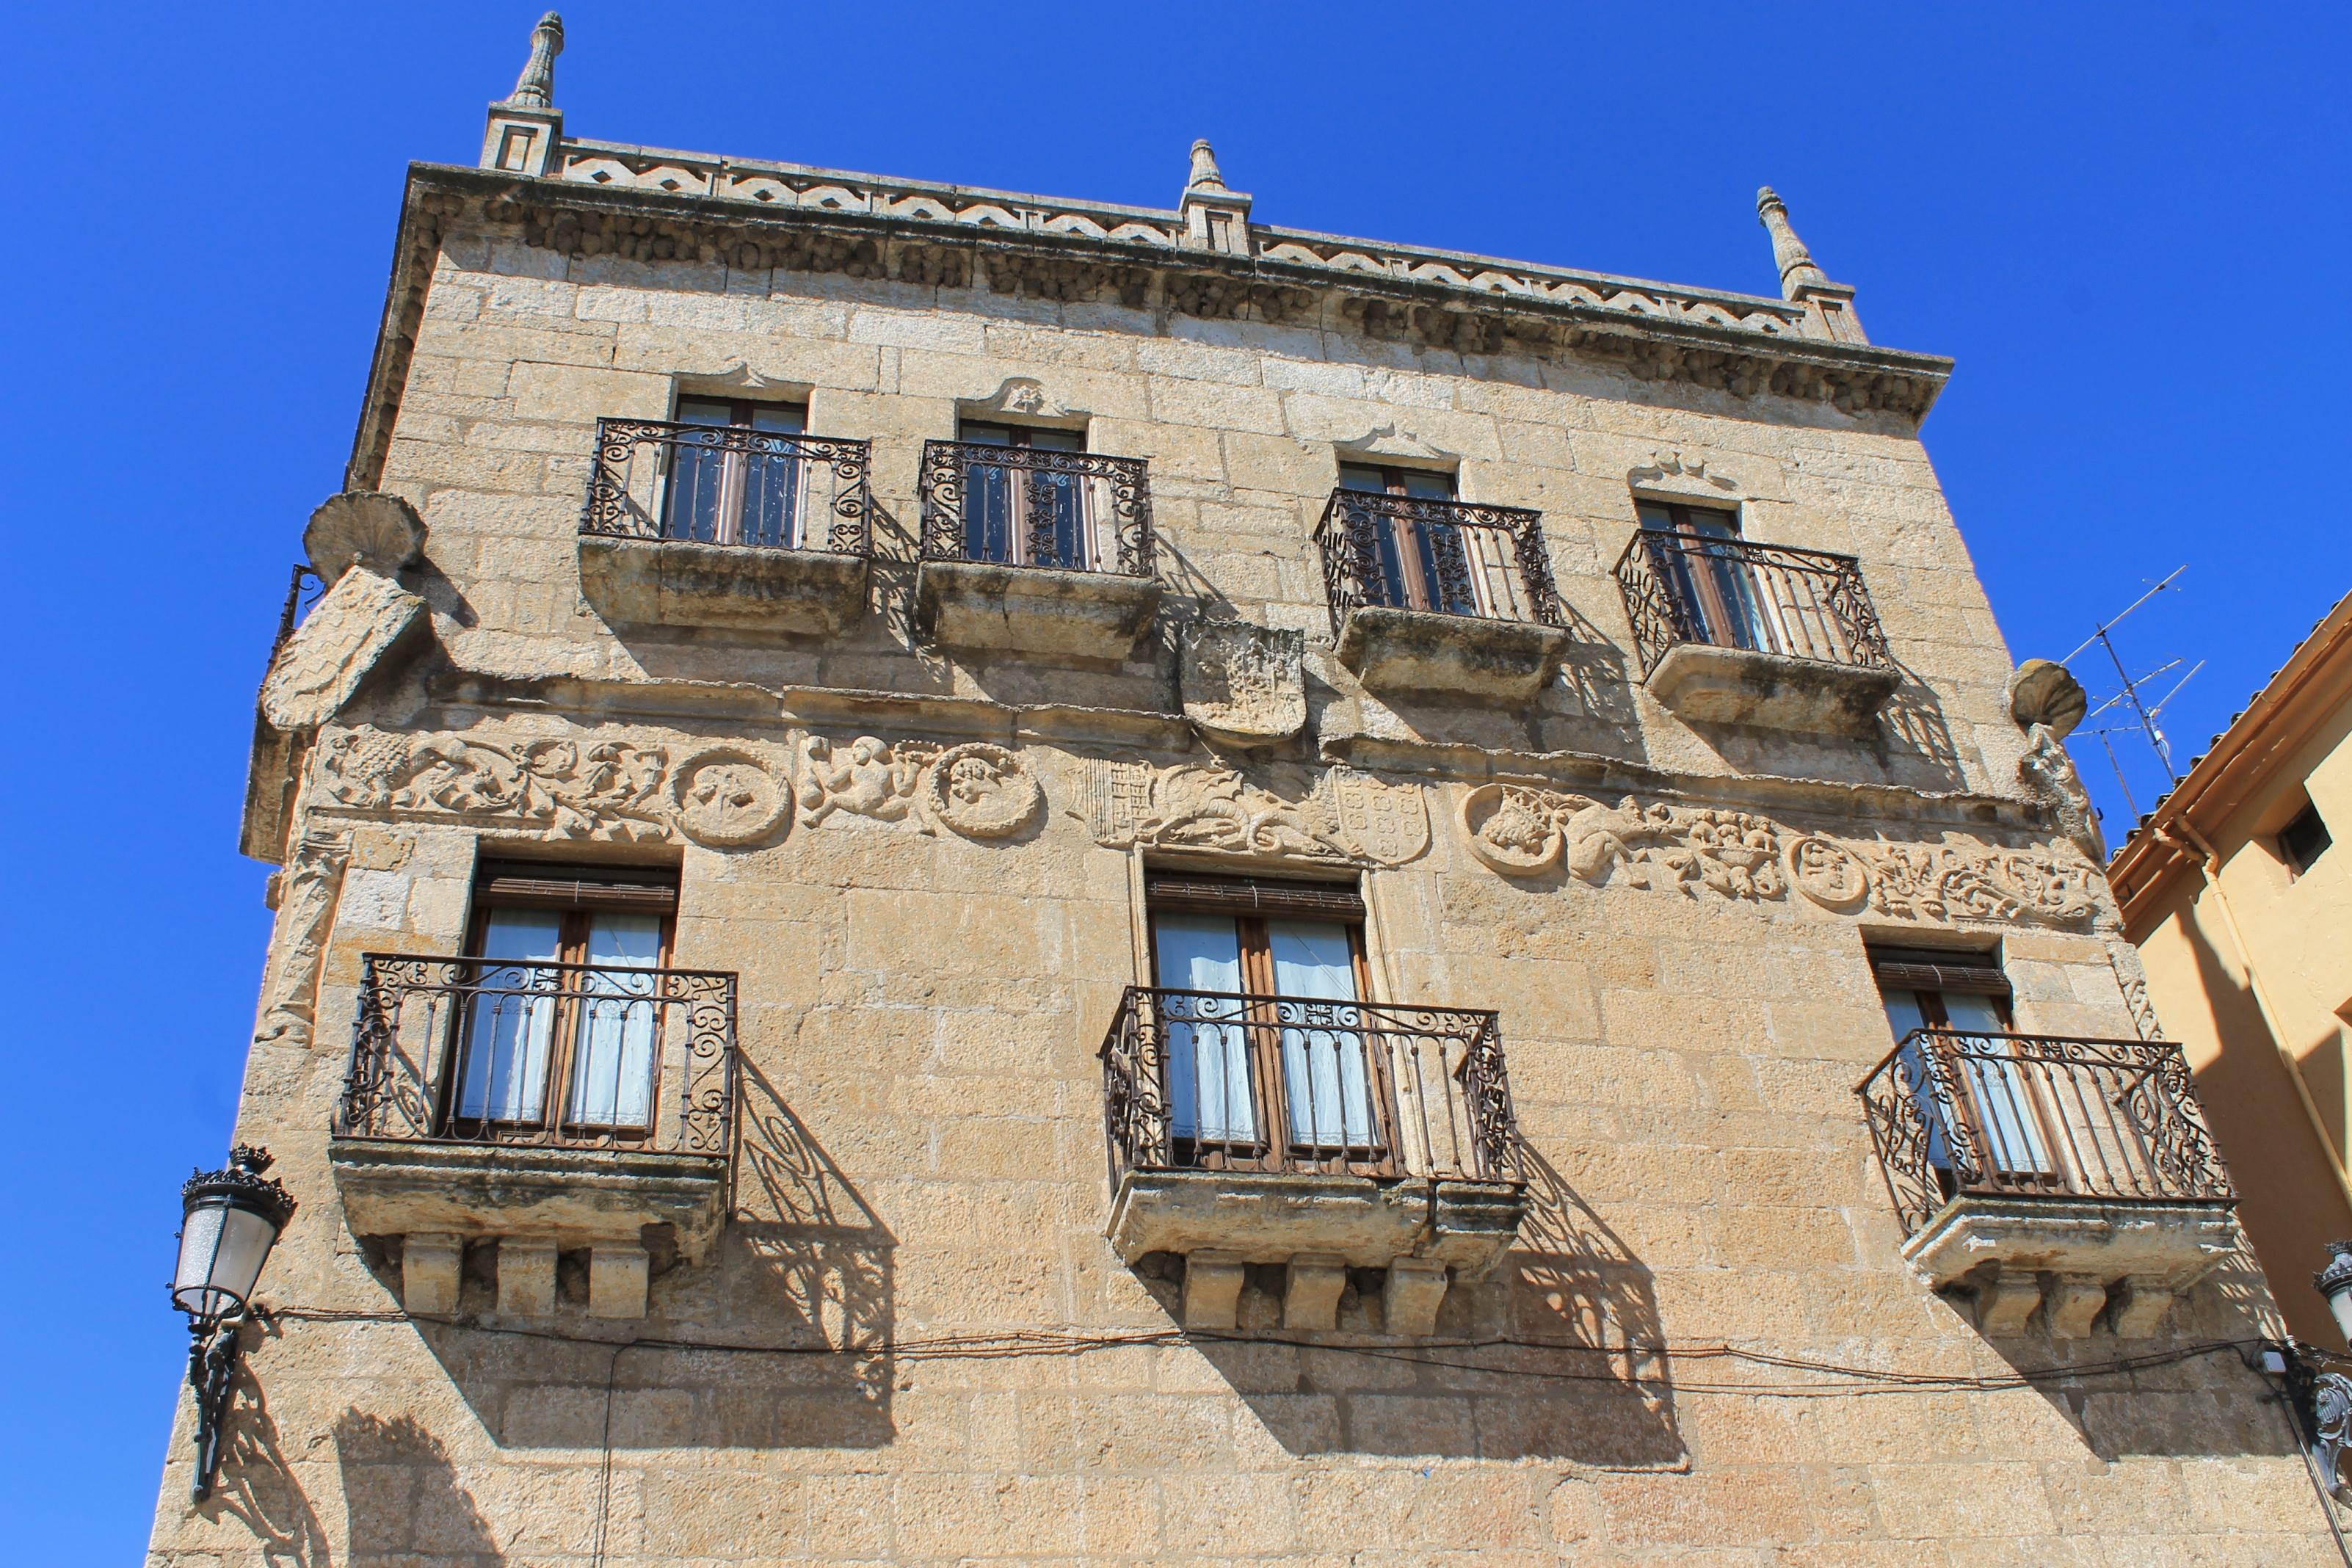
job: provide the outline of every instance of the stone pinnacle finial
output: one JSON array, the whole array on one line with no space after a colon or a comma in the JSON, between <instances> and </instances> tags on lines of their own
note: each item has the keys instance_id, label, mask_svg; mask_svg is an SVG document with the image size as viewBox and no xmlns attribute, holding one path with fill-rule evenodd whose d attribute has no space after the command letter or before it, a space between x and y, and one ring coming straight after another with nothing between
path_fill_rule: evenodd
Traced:
<instances>
[{"instance_id":1,"label":"stone pinnacle finial","mask_svg":"<svg viewBox=\"0 0 2352 1568\"><path fill-rule=\"evenodd\" d=\"M1809 251L1791 227L1785 205L1771 187L1764 186L1758 193L1759 218L1771 237L1784 297L1793 300L1800 286L1828 283L1828 278L1814 262Z\"/></svg>"},{"instance_id":2,"label":"stone pinnacle finial","mask_svg":"<svg viewBox=\"0 0 2352 1568\"><path fill-rule=\"evenodd\" d=\"M1191 169L1187 183L1187 188L1204 187L1223 189L1226 187L1211 144L1206 139L1196 139L1191 149Z\"/></svg>"},{"instance_id":3,"label":"stone pinnacle finial","mask_svg":"<svg viewBox=\"0 0 2352 1568\"><path fill-rule=\"evenodd\" d=\"M510 104L545 109L552 107L552 80L554 59L562 50L564 40L563 26L559 14L551 10L544 14L533 30L530 55L508 100Z\"/></svg>"}]
</instances>

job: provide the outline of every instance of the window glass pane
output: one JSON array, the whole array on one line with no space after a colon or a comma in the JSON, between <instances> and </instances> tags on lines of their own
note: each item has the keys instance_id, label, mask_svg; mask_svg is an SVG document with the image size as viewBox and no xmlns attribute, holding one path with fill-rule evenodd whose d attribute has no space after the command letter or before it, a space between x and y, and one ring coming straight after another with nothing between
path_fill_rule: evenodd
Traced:
<instances>
[{"instance_id":1,"label":"window glass pane","mask_svg":"<svg viewBox=\"0 0 2352 1568\"><path fill-rule=\"evenodd\" d=\"M1675 527L1672 514L1663 506L1643 502L1637 505L1638 519L1642 526L1648 529L1665 530Z\"/></svg>"},{"instance_id":2,"label":"window glass pane","mask_svg":"<svg viewBox=\"0 0 2352 1568\"><path fill-rule=\"evenodd\" d=\"M468 1005L465 1047L455 1102L457 1116L470 1120L529 1122L541 1120L556 1005L557 972L532 966L558 962L562 955L562 915L552 910L495 910L486 921L475 992Z\"/></svg>"},{"instance_id":3,"label":"window glass pane","mask_svg":"<svg viewBox=\"0 0 2352 1568\"><path fill-rule=\"evenodd\" d=\"M1379 492L1386 489L1386 479L1380 468L1353 465L1341 464L1339 470L1339 487L1343 489Z\"/></svg>"},{"instance_id":4,"label":"window glass pane","mask_svg":"<svg viewBox=\"0 0 2352 1568\"><path fill-rule=\"evenodd\" d=\"M1374 1142L1368 1063L1360 1012L1353 1006L1286 1006L1280 1010L1282 1052L1291 1142L1322 1149L1365 1148ZM1359 999L1349 928L1329 922L1268 921L1267 933L1277 995L1286 998L1326 998L1348 1004Z\"/></svg>"},{"instance_id":5,"label":"window glass pane","mask_svg":"<svg viewBox=\"0 0 2352 1568\"><path fill-rule=\"evenodd\" d=\"M732 404L725 400L682 398L678 401L677 419L680 423L728 426L732 422Z\"/></svg>"},{"instance_id":6,"label":"window glass pane","mask_svg":"<svg viewBox=\"0 0 2352 1568\"><path fill-rule=\"evenodd\" d=\"M1423 499L1450 500L1455 496L1454 479L1451 474L1412 470L1403 470L1401 475L1403 485L1403 493L1410 497Z\"/></svg>"},{"instance_id":7,"label":"window glass pane","mask_svg":"<svg viewBox=\"0 0 2352 1568\"><path fill-rule=\"evenodd\" d=\"M1906 990L1884 990L1882 1000L1893 1033L1902 1048L1902 1059L1916 1104L1927 1125L1927 1157L1931 1167L1948 1172L1951 1163L1945 1134L1945 1113L1940 1108L1919 1045L1907 1041L1910 1034L1926 1026L1925 1009L1917 994Z\"/></svg>"},{"instance_id":8,"label":"window glass pane","mask_svg":"<svg viewBox=\"0 0 2352 1568\"><path fill-rule=\"evenodd\" d=\"M960 426L959 439L966 443L993 445L1013 445L1013 441L1012 428L1004 426L964 421Z\"/></svg>"},{"instance_id":9,"label":"window glass pane","mask_svg":"<svg viewBox=\"0 0 2352 1568\"><path fill-rule=\"evenodd\" d=\"M803 433L806 426L805 409L798 405L753 405L751 411L751 427L758 431L795 435Z\"/></svg>"},{"instance_id":10,"label":"window glass pane","mask_svg":"<svg viewBox=\"0 0 2352 1568\"><path fill-rule=\"evenodd\" d=\"M1172 1130L1178 1137L1214 1142L1255 1142L1246 1033L1238 1022L1243 1005L1230 996L1166 999L1167 1092ZM1236 994L1244 989L1238 927L1233 918L1206 915L1160 914L1153 921L1156 980L1163 988Z\"/></svg>"},{"instance_id":11,"label":"window glass pane","mask_svg":"<svg viewBox=\"0 0 2352 1568\"><path fill-rule=\"evenodd\" d=\"M1033 429L1028 432L1030 447L1039 449L1069 452L1080 452L1086 450L1084 432L1079 431L1046 429Z\"/></svg>"},{"instance_id":12,"label":"window glass pane","mask_svg":"<svg viewBox=\"0 0 2352 1568\"><path fill-rule=\"evenodd\" d=\"M567 1121L577 1124L640 1128L649 1124L656 1030L656 976L625 972L651 970L659 963L662 923L657 916L599 911L591 918L586 962L604 968L583 974Z\"/></svg>"}]
</instances>

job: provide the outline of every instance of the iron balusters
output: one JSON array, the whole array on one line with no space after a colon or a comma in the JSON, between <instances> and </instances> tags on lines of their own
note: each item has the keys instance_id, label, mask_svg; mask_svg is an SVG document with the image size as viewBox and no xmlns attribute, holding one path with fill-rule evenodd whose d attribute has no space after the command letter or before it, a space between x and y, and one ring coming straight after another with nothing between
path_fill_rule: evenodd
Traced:
<instances>
[{"instance_id":1,"label":"iron balusters","mask_svg":"<svg viewBox=\"0 0 2352 1568\"><path fill-rule=\"evenodd\" d=\"M1495 1012L1130 986L1098 1054L1105 1068L1106 1124L1114 1176L1129 1170L1219 1170L1484 1181L1518 1181L1516 1120Z\"/></svg>"},{"instance_id":2,"label":"iron balusters","mask_svg":"<svg viewBox=\"0 0 2352 1568\"><path fill-rule=\"evenodd\" d=\"M1332 491L1316 532L1335 635L1341 631L1350 610L1365 606L1421 610L1488 619L1565 626L1541 531L1541 514L1536 510L1342 488Z\"/></svg>"},{"instance_id":3,"label":"iron balusters","mask_svg":"<svg viewBox=\"0 0 2352 1568\"><path fill-rule=\"evenodd\" d=\"M1615 568L1645 678L1675 645L1708 645L1871 668L1893 668L1888 645L1854 558L1841 554L1654 529L1638 530Z\"/></svg>"},{"instance_id":4,"label":"iron balusters","mask_svg":"<svg viewBox=\"0 0 2352 1568\"><path fill-rule=\"evenodd\" d=\"M2179 1045L2158 1041L2084 1039L1914 1030L1857 1088L1874 1147L1905 1233L1916 1232L1957 1194L2070 1197L2111 1201L2231 1203L2234 1196Z\"/></svg>"},{"instance_id":5,"label":"iron balusters","mask_svg":"<svg viewBox=\"0 0 2352 1568\"><path fill-rule=\"evenodd\" d=\"M436 958L365 954L350 1068L333 1126L338 1136L582 1148L614 1148L719 1155L728 1152L734 1097L736 977L733 973L466 958Z\"/></svg>"},{"instance_id":6,"label":"iron balusters","mask_svg":"<svg viewBox=\"0 0 2352 1568\"><path fill-rule=\"evenodd\" d=\"M597 441L580 525L581 533L866 554L870 552L869 444L863 440L792 435L744 426L604 417L598 421Z\"/></svg>"},{"instance_id":7,"label":"iron balusters","mask_svg":"<svg viewBox=\"0 0 2352 1568\"><path fill-rule=\"evenodd\" d=\"M933 440L925 443L919 477L923 558L1150 576L1154 550L1147 461L1143 459L1026 447Z\"/></svg>"}]
</instances>

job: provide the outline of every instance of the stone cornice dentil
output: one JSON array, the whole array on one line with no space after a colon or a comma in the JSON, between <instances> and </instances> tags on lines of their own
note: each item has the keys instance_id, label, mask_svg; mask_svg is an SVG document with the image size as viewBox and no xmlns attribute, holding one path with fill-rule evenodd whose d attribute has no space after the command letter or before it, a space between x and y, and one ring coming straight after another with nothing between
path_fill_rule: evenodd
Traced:
<instances>
[{"instance_id":1,"label":"stone cornice dentil","mask_svg":"<svg viewBox=\"0 0 2352 1568\"><path fill-rule=\"evenodd\" d=\"M1464 353L1577 353L1647 380L1831 403L1849 414L1882 411L1916 424L1932 404L1952 368L1949 359L1835 340L1803 303L1249 224L1245 254L1205 247L1189 238L1185 214L565 139L548 178L421 163L411 166L386 309L347 485L372 489L379 476L435 257L445 231L462 224L520 228L525 243L571 255L695 260L855 276L1175 314L1345 331Z\"/></svg>"}]
</instances>

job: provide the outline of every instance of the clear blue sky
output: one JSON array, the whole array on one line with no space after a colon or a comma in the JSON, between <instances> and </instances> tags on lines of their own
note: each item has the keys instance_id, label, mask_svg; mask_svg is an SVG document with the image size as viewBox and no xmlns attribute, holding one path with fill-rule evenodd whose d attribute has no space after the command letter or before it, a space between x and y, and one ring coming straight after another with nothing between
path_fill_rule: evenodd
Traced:
<instances>
[{"instance_id":1,"label":"clear blue sky","mask_svg":"<svg viewBox=\"0 0 2352 1568\"><path fill-rule=\"evenodd\" d=\"M2347 132L2342 79L2352 8L2337 5L614 5L571 4L557 96L574 134L1139 204L1172 203L1192 137L1208 135L1265 221L1760 292L1775 284L1752 194L1770 182L1878 342L1959 360L1925 437L2014 649L2062 655L2152 579L2185 563L2183 591L2130 624L2129 656L2210 660L2173 709L2185 763L2347 588ZM225 1149L267 931L260 868L234 851L255 688L306 514L339 485L382 302L404 161L472 162L487 102L513 82L536 6L471 4L194 6L51 4L13 10L0 117L14 152L0 348L12 447L5 627L11 729L29 749L5 774L15 873L5 977L19 1019L7 1050L21 1179L0 1360L0 1553L26 1563L128 1563L143 1542L184 1342L163 1297L180 1179ZM2077 748L2114 827L2124 815L2105 763Z\"/></svg>"}]
</instances>

